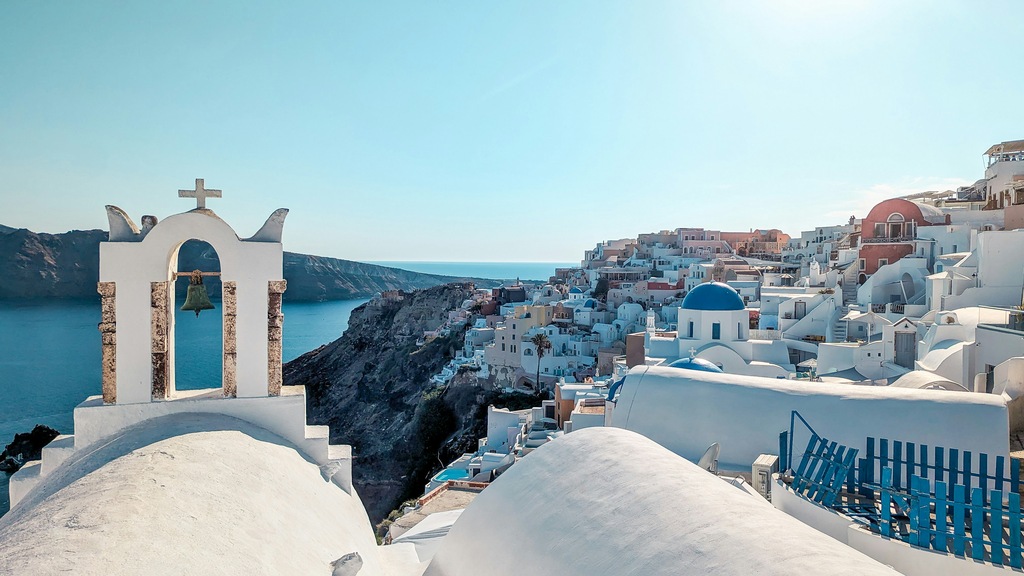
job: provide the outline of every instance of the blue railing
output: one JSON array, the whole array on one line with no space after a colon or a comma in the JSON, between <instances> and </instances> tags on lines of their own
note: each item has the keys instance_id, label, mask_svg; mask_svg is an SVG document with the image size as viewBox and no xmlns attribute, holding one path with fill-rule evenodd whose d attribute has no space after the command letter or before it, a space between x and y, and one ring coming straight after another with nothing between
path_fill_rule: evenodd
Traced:
<instances>
[{"instance_id":1,"label":"blue railing","mask_svg":"<svg viewBox=\"0 0 1024 576\"><path fill-rule=\"evenodd\" d=\"M952 498L953 485L962 484L968 489L975 487L1014 492L1020 492L1020 460L953 448L935 447L896 440L868 437L866 441L866 452L847 473L845 484L847 492L870 497L881 477L881 471L885 468L892 469L892 487L906 491L910 488L910 478L914 475L930 480L944 482L947 488L947 497ZM793 470L795 456L805 459L815 452L811 449L815 439L824 440L797 411L792 411L789 430L780 433L780 470ZM808 448L802 455L794 455L794 437L797 431L796 423L801 422L811 438ZM850 449L846 448L844 458Z\"/></svg>"},{"instance_id":2,"label":"blue railing","mask_svg":"<svg viewBox=\"0 0 1024 576\"><path fill-rule=\"evenodd\" d=\"M908 491L913 476L944 483L947 489L947 497L952 498L954 485L962 485L969 489L973 487L1003 491L1020 492L1020 465L1017 459L1001 456L991 457L987 454L942 447L930 447L926 445L868 437L865 456L858 461L856 477L849 477L847 483L849 491L869 496L870 490L863 485L879 482L883 468L890 468L892 472L892 486L897 489Z\"/></svg>"},{"instance_id":3,"label":"blue railing","mask_svg":"<svg viewBox=\"0 0 1024 576\"><path fill-rule=\"evenodd\" d=\"M791 489L824 506L839 510L865 523L873 532L917 546L1000 565L1022 568L1024 555L1020 501L1020 460L1000 456L990 458L989 454L868 437L865 457L857 458L859 451L818 435L805 419L794 411L791 415L790 429L779 435L780 467L792 476ZM794 434L798 420L808 429L810 439L794 471Z\"/></svg>"},{"instance_id":4,"label":"blue railing","mask_svg":"<svg viewBox=\"0 0 1024 576\"><path fill-rule=\"evenodd\" d=\"M791 484L793 490L802 494L814 501L829 507L841 502L840 495L843 486L856 460L858 450L825 439L812 432L809 442L798 467L794 472Z\"/></svg>"},{"instance_id":5,"label":"blue railing","mask_svg":"<svg viewBox=\"0 0 1024 576\"><path fill-rule=\"evenodd\" d=\"M1009 492L1004 502L1004 492L980 487L971 488L969 500L967 486L939 481L932 482L919 476L911 475L909 493L892 486L893 469L883 468L879 487L880 513L877 531L884 536L905 541L912 545L998 565L1008 565L1016 569L1024 566L1024 548L1022 544L1022 518L1019 493Z\"/></svg>"}]
</instances>

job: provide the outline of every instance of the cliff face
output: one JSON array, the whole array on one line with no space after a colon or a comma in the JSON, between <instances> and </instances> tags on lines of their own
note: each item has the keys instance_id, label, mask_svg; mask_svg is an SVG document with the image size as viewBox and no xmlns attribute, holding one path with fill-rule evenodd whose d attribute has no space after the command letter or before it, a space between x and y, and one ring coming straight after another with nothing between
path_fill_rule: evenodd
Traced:
<instances>
[{"instance_id":1,"label":"cliff face","mask_svg":"<svg viewBox=\"0 0 1024 576\"><path fill-rule=\"evenodd\" d=\"M35 299L96 297L96 283L98 279L98 243L107 239L107 233L99 230L73 231L62 234L39 234L23 229L16 229L0 226L0 286L0 299L19 298Z\"/></svg>"},{"instance_id":2,"label":"cliff face","mask_svg":"<svg viewBox=\"0 0 1024 576\"><path fill-rule=\"evenodd\" d=\"M284 257L284 277L288 282L288 288L285 294L286 299L306 301L315 301L362 298L369 297L376 293L391 290L409 290L423 289L458 280L472 280L479 287L496 286L498 282L482 279L465 279L420 273L387 267L325 257L285 252Z\"/></svg>"},{"instance_id":3,"label":"cliff face","mask_svg":"<svg viewBox=\"0 0 1024 576\"><path fill-rule=\"evenodd\" d=\"M0 292L0 299L37 299L54 298L87 299L97 298L96 289L99 266L99 243L107 239L107 233L101 230L73 231L61 234L36 233L25 229L16 229L0 225ZM331 258L284 252L284 277L289 283L284 298L289 301L315 301L366 298L387 290L415 290L461 279L451 277L417 273L403 270ZM215 253L207 244L188 242L179 250L180 269L218 270L220 266ZM219 292L219 279L210 278L208 289L215 298ZM472 279L481 287L496 285L492 280Z\"/></svg>"},{"instance_id":4,"label":"cliff face","mask_svg":"<svg viewBox=\"0 0 1024 576\"><path fill-rule=\"evenodd\" d=\"M329 424L332 442L352 444L354 452L354 482L374 524L405 499L420 495L432 472L465 451L475 451L476 438L485 434L484 417L489 394L477 386L452 384L439 390L429 382L462 345L465 326L452 327L451 334L417 346L417 340L425 331L437 329L452 310L471 294L460 284L448 284L410 294L403 302L369 303L352 312L348 329L339 340L299 357L284 366L284 384L306 386L308 400L307 417L310 424Z\"/></svg>"}]
</instances>

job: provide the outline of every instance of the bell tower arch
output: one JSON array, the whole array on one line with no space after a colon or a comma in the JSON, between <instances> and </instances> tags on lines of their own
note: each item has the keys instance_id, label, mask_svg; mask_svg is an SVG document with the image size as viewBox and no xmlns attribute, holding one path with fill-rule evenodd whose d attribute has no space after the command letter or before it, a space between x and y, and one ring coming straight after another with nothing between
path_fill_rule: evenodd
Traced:
<instances>
[{"instance_id":1,"label":"bell tower arch","mask_svg":"<svg viewBox=\"0 0 1024 576\"><path fill-rule=\"evenodd\" d=\"M220 190L207 190L199 178L194 189L179 192L181 197L196 198L197 208L159 221L154 216L143 216L141 229L117 206L107 206L110 231L108 240L100 244L99 292L101 299L102 396L91 396L74 408L74 436L62 436L43 450L43 462L30 462L10 479L11 506L15 506L54 470L60 470L70 456L148 420L160 419L159 427L205 412L231 417L223 425L234 428L246 421L282 439L320 467L322 477L352 495L351 446L329 444L329 427L306 424L306 398L304 385L282 387L282 325L281 300L284 293L282 231L287 209L276 210L253 236L244 239L204 204L208 198L220 198ZM222 375L198 377L211 379L208 389L176 391L174 368L174 276L180 273L177 256L182 244L193 239L207 243L219 255L222 286Z\"/></svg>"},{"instance_id":2,"label":"bell tower arch","mask_svg":"<svg viewBox=\"0 0 1024 576\"><path fill-rule=\"evenodd\" d=\"M178 250L184 242L194 239L209 243L219 256L221 267L223 332L221 390L225 397L256 397L281 394L281 343L283 316L280 305L286 284L282 277L283 251L281 240L287 209L277 209L255 235L242 240L227 223L205 206L205 199L222 197L220 190L206 190L203 179L197 179L195 189L179 191L179 197L196 198L197 208L159 221L149 216L143 218L144 227L140 231L123 210L114 206L107 206L110 234L108 241L100 244L100 269L101 321L103 401L108 404L130 404L174 399L174 278L180 273L187 274L192 271L176 270Z\"/></svg>"}]
</instances>

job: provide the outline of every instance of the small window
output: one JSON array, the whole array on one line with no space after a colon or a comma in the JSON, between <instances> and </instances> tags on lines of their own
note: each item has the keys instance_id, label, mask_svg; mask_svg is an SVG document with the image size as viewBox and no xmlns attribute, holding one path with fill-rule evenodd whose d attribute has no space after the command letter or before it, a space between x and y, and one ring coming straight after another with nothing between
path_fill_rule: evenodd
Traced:
<instances>
[{"instance_id":1,"label":"small window","mask_svg":"<svg viewBox=\"0 0 1024 576\"><path fill-rule=\"evenodd\" d=\"M737 340L742 339L742 323L737 323Z\"/></svg>"},{"instance_id":2,"label":"small window","mask_svg":"<svg viewBox=\"0 0 1024 576\"><path fill-rule=\"evenodd\" d=\"M887 265L889 263L887 258L880 258L878 261L878 267L881 267Z\"/></svg>"},{"instance_id":3,"label":"small window","mask_svg":"<svg viewBox=\"0 0 1024 576\"><path fill-rule=\"evenodd\" d=\"M506 351L506 346L503 342L501 345L501 349L503 352Z\"/></svg>"},{"instance_id":4,"label":"small window","mask_svg":"<svg viewBox=\"0 0 1024 576\"><path fill-rule=\"evenodd\" d=\"M721 337L721 327L720 323L712 323L712 340L719 340Z\"/></svg>"},{"instance_id":5,"label":"small window","mask_svg":"<svg viewBox=\"0 0 1024 576\"><path fill-rule=\"evenodd\" d=\"M516 340L516 335L514 334L512 334L511 338L512 340Z\"/></svg>"},{"instance_id":6,"label":"small window","mask_svg":"<svg viewBox=\"0 0 1024 576\"><path fill-rule=\"evenodd\" d=\"M859 264L860 270L865 270L866 268L866 259L861 258L860 260L859 258Z\"/></svg>"},{"instance_id":7,"label":"small window","mask_svg":"<svg viewBox=\"0 0 1024 576\"><path fill-rule=\"evenodd\" d=\"M688 338L693 338L694 334L694 324L691 320L688 324Z\"/></svg>"}]
</instances>

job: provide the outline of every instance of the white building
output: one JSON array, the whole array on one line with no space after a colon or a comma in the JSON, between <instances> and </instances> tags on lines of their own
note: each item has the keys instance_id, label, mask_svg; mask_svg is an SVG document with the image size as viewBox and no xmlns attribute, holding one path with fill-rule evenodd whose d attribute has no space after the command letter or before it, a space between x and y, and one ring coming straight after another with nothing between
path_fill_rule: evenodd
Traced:
<instances>
[{"instance_id":1,"label":"white building","mask_svg":"<svg viewBox=\"0 0 1024 576\"><path fill-rule=\"evenodd\" d=\"M1013 195L1014 184L1024 180L1024 140L1005 142L991 146L985 153L987 164L984 176L986 181L985 190L989 208L1005 208L1016 201Z\"/></svg>"},{"instance_id":2,"label":"white building","mask_svg":"<svg viewBox=\"0 0 1024 576\"><path fill-rule=\"evenodd\" d=\"M932 278L930 308L934 310L947 310L979 305L998 306L1020 306L1024 277L1024 230L982 232L977 235L977 244L972 253L954 266L944 267L943 271L954 275Z\"/></svg>"}]
</instances>

